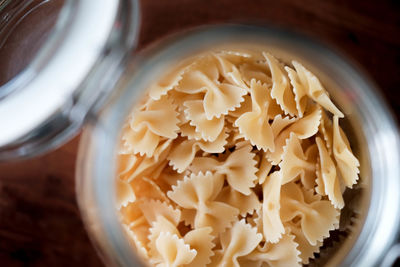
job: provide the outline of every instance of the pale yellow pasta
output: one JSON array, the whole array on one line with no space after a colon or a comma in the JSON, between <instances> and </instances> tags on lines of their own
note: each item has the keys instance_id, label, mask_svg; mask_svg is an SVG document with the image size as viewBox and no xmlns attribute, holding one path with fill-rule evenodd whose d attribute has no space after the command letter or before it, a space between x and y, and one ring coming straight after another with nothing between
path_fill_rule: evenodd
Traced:
<instances>
[{"instance_id":1,"label":"pale yellow pasta","mask_svg":"<svg viewBox=\"0 0 400 267\"><path fill-rule=\"evenodd\" d=\"M168 204L167 203L156 200L148 199L140 199L139 206L145 219L150 225L154 223L159 217L163 217L167 219L175 225L177 225L179 222L181 218L181 211Z\"/></svg>"},{"instance_id":2,"label":"pale yellow pasta","mask_svg":"<svg viewBox=\"0 0 400 267\"><path fill-rule=\"evenodd\" d=\"M191 215L195 218L184 218L196 228L209 226L213 227L213 234L221 232L230 225L230 224L239 213L239 210L225 203L217 201L215 199L222 189L224 179L222 175L219 174L213 175L210 171L205 174L201 173L187 177L183 181L179 181L177 185L172 187L173 189L167 193L168 197L180 206L184 208L192 211Z\"/></svg>"},{"instance_id":3,"label":"pale yellow pasta","mask_svg":"<svg viewBox=\"0 0 400 267\"><path fill-rule=\"evenodd\" d=\"M337 173L335 165L331 157L328 152L324 143L321 138L317 137L316 141L318 148L320 157L319 158L318 171L320 178L318 181L318 187L323 187L322 191L320 191L322 195L327 195L329 199L335 207L340 209L344 207L344 202L340 188L340 182Z\"/></svg>"},{"instance_id":4,"label":"pale yellow pasta","mask_svg":"<svg viewBox=\"0 0 400 267\"><path fill-rule=\"evenodd\" d=\"M257 178L256 174L257 170L255 166L257 162L253 159L255 155L251 152L251 146L247 145L243 145L245 146L238 148L227 157L225 161L221 162L211 158L205 157L200 157L193 160L192 164L189 168L192 172L196 173L200 172L213 171L217 173L225 176L228 184L234 189L243 194L248 195L252 194L250 188L254 187L254 182Z\"/></svg>"},{"instance_id":5,"label":"pale yellow pasta","mask_svg":"<svg viewBox=\"0 0 400 267\"><path fill-rule=\"evenodd\" d=\"M217 139L213 142L207 142L202 140L196 141L198 140L182 140L174 146L171 152L168 157L169 163L172 166L179 172L182 172L190 165L196 154L200 150L210 153L220 153L225 150L224 146L227 142L226 139L228 135L222 130Z\"/></svg>"},{"instance_id":6,"label":"pale yellow pasta","mask_svg":"<svg viewBox=\"0 0 400 267\"><path fill-rule=\"evenodd\" d=\"M271 86L272 84L272 80L270 76L269 75L270 73L268 67L264 64L255 63L251 64L247 63L243 63L239 68L240 71L244 80L248 86L250 86L251 80L254 79L258 82L260 82L264 85L267 86Z\"/></svg>"},{"instance_id":7,"label":"pale yellow pasta","mask_svg":"<svg viewBox=\"0 0 400 267\"><path fill-rule=\"evenodd\" d=\"M231 187L229 186L225 186L221 191L216 200L222 202L226 203L231 206L237 208L239 211L241 216L246 216L247 214L251 214L261 206L261 204L259 200L257 195L252 191L249 195L245 195L235 190Z\"/></svg>"},{"instance_id":8,"label":"pale yellow pasta","mask_svg":"<svg viewBox=\"0 0 400 267\"><path fill-rule=\"evenodd\" d=\"M324 107L327 110L331 112L331 113L340 117L344 117L343 113L334 105L329 97L329 95L326 91L322 86L318 78L308 70L302 65L296 61L291 61L296 70L299 78L308 96L317 103Z\"/></svg>"},{"instance_id":9,"label":"pale yellow pasta","mask_svg":"<svg viewBox=\"0 0 400 267\"><path fill-rule=\"evenodd\" d=\"M283 150L286 144L286 140L289 138L291 133L295 134L301 139L306 139L311 137L317 133L320 122L321 112L321 108L315 107L309 111L305 116L297 120L288 126L288 127L281 131L275 139L275 150L269 153L268 157L273 164L276 165L282 160Z\"/></svg>"},{"instance_id":10,"label":"pale yellow pasta","mask_svg":"<svg viewBox=\"0 0 400 267\"><path fill-rule=\"evenodd\" d=\"M290 80L290 82L293 88L294 98L296 105L297 111L300 118L304 116L303 115L307 107L308 101L306 91L304 87L301 82L299 77L295 70L287 66L286 65L285 69L287 73Z\"/></svg>"},{"instance_id":11,"label":"pale yellow pasta","mask_svg":"<svg viewBox=\"0 0 400 267\"><path fill-rule=\"evenodd\" d=\"M288 79L285 73L281 67L279 62L275 57L268 53L262 53L266 59L270 69L272 78L273 85L271 90L271 94L272 98L276 99L277 102L281 107L285 114L289 114L289 115L293 116L297 114L296 105L294 98L293 92L290 87Z\"/></svg>"},{"instance_id":12,"label":"pale yellow pasta","mask_svg":"<svg viewBox=\"0 0 400 267\"><path fill-rule=\"evenodd\" d=\"M247 84L245 83L239 70L236 66L225 57L215 54L214 55L219 63L218 66L221 74L224 78L225 79L231 83L242 88L247 88Z\"/></svg>"},{"instance_id":13,"label":"pale yellow pasta","mask_svg":"<svg viewBox=\"0 0 400 267\"><path fill-rule=\"evenodd\" d=\"M166 159L169 152L171 148L171 140L167 140L165 141L161 141L155 149L152 157L148 157L139 155L133 155L129 160L125 160L121 162L119 167L124 169L124 171L120 173L120 178L128 182L132 182L135 178L145 176L151 176L152 178L156 178L159 176L160 172L165 166L167 163ZM126 155L119 155L120 159L122 157L126 158ZM121 165L122 164L128 164L126 165Z\"/></svg>"},{"instance_id":14,"label":"pale yellow pasta","mask_svg":"<svg viewBox=\"0 0 400 267\"><path fill-rule=\"evenodd\" d=\"M323 112L322 113L320 127L319 131L323 137L324 140L329 153L332 155L333 151L332 152L333 140L333 127L332 122L328 117L325 111Z\"/></svg>"},{"instance_id":15,"label":"pale yellow pasta","mask_svg":"<svg viewBox=\"0 0 400 267\"><path fill-rule=\"evenodd\" d=\"M300 252L298 249L298 244L294 241L295 237L290 234L284 234L278 243L273 244L271 243L265 243L264 246L258 246L257 249L248 255L239 259L241 266L260 267L264 266L273 267L281 267L296 266L300 266L300 260L299 256Z\"/></svg>"},{"instance_id":16,"label":"pale yellow pasta","mask_svg":"<svg viewBox=\"0 0 400 267\"><path fill-rule=\"evenodd\" d=\"M258 167L257 165L258 170L256 174L258 181L259 184L263 184L265 181L267 177L273 166L271 162L269 161L267 156L265 152L261 151L259 155L260 155L260 157L258 161L259 163Z\"/></svg>"},{"instance_id":17,"label":"pale yellow pasta","mask_svg":"<svg viewBox=\"0 0 400 267\"><path fill-rule=\"evenodd\" d=\"M279 165L281 169L282 175L282 184L285 184L291 181L300 176L303 184L306 188L311 189L314 187L314 183L316 176L316 158L308 159L305 155L301 146L300 140L295 133L290 133L290 136L287 142L282 156L282 160Z\"/></svg>"},{"instance_id":18,"label":"pale yellow pasta","mask_svg":"<svg viewBox=\"0 0 400 267\"><path fill-rule=\"evenodd\" d=\"M204 93L203 103L206 116L209 120L215 117L219 118L220 116L228 113L228 111L233 110L238 107L243 100L243 95L247 94L247 89L225 82L221 83L218 81L219 77L219 71L214 57L210 56L202 60L203 62L190 71L187 71L180 82L179 86L176 87L176 90L190 94Z\"/></svg>"},{"instance_id":19,"label":"pale yellow pasta","mask_svg":"<svg viewBox=\"0 0 400 267\"><path fill-rule=\"evenodd\" d=\"M166 74L163 78L159 80L155 83L148 89L150 97L155 100L159 100L161 97L165 95L176 86L177 86L182 78L182 76L185 71L188 67L189 66L180 66L179 68ZM181 65L185 65L184 63Z\"/></svg>"},{"instance_id":20,"label":"pale yellow pasta","mask_svg":"<svg viewBox=\"0 0 400 267\"><path fill-rule=\"evenodd\" d=\"M161 233L167 233L171 234L175 236L180 240L181 245L183 243L189 247L196 252L195 256L190 262L190 266L204 266L211 262L211 258L214 254L212 248L216 245L211 241L215 238L211 234L213 228L209 227L200 228L189 231L183 238L179 232L176 226L168 220L163 217L159 217L150 229L149 242L149 250L148 255L157 260L161 256L159 251L160 247L157 247L157 240ZM168 249L167 247L162 249Z\"/></svg>"},{"instance_id":21,"label":"pale yellow pasta","mask_svg":"<svg viewBox=\"0 0 400 267\"><path fill-rule=\"evenodd\" d=\"M197 253L195 257L188 266L205 266L211 262L211 258L214 254L213 250L212 250L215 245L213 242L214 236L211 235L212 231L212 227L204 227L202 228L195 229L185 234L184 239L185 243L189 244L191 248L195 250Z\"/></svg>"},{"instance_id":22,"label":"pale yellow pasta","mask_svg":"<svg viewBox=\"0 0 400 267\"><path fill-rule=\"evenodd\" d=\"M167 198L166 194L155 181L151 179L144 176L142 176L135 179L134 182L130 183L130 186L133 191L134 194L137 199L144 198L163 201L168 203L169 199Z\"/></svg>"},{"instance_id":23,"label":"pale yellow pasta","mask_svg":"<svg viewBox=\"0 0 400 267\"><path fill-rule=\"evenodd\" d=\"M268 242L274 243L278 242L284 232L284 228L280 216L280 189L282 182L282 172L274 172L268 177L263 185L263 192L262 215L262 225L264 238Z\"/></svg>"},{"instance_id":24,"label":"pale yellow pasta","mask_svg":"<svg viewBox=\"0 0 400 267\"><path fill-rule=\"evenodd\" d=\"M259 83L252 79L251 86L252 111L243 114L235 121L235 125L244 136L248 140L259 149L263 149L265 151L269 150L273 151L274 149L273 134L271 126L268 121L268 115L269 103L271 102L271 98L269 95L268 88Z\"/></svg>"},{"instance_id":25,"label":"pale yellow pasta","mask_svg":"<svg viewBox=\"0 0 400 267\"><path fill-rule=\"evenodd\" d=\"M195 131L199 133L203 140L210 141L215 141L216 139L222 131L224 127L224 115L220 116L219 118L215 117L210 120L206 117L204 110L203 101L201 100L193 100L191 101L187 101L183 104L186 108L184 112L185 112L186 117L189 121L190 125L195 127Z\"/></svg>"},{"instance_id":26,"label":"pale yellow pasta","mask_svg":"<svg viewBox=\"0 0 400 267\"><path fill-rule=\"evenodd\" d=\"M217 251L216 252L216 256L214 260L210 266L223 266L236 267L240 266L238 260L238 258L245 256L251 253L258 245L262 239L262 235L258 233L255 228L253 228L243 220L239 220L230 229L220 235L222 249Z\"/></svg>"},{"instance_id":27,"label":"pale yellow pasta","mask_svg":"<svg viewBox=\"0 0 400 267\"><path fill-rule=\"evenodd\" d=\"M294 235L294 242L298 244L298 250L302 252L300 253L299 257L301 258L303 264L308 264L310 260L314 258L314 253L318 253L322 244L323 243L319 241L314 245L310 244L306 237L305 236L301 228L300 222L296 223L290 222L285 225L289 228L291 234Z\"/></svg>"},{"instance_id":28,"label":"pale yellow pasta","mask_svg":"<svg viewBox=\"0 0 400 267\"><path fill-rule=\"evenodd\" d=\"M338 123L339 119L336 115L333 118L333 151L334 157L336 161L338 169L341 174L344 184L348 187L352 187L356 183L358 179L359 168L359 162L352 152L347 139L343 132L340 128Z\"/></svg>"},{"instance_id":29,"label":"pale yellow pasta","mask_svg":"<svg viewBox=\"0 0 400 267\"><path fill-rule=\"evenodd\" d=\"M141 110L135 113L135 114L131 120L129 129L124 133L122 137L126 144L130 145L135 153L142 155L146 154L146 156L150 157L152 156L162 137L169 138L176 138L179 128L177 125L179 121L177 117L178 115L176 110L177 106L172 103L167 97L163 97L159 100L155 101L150 101L146 106L145 110Z\"/></svg>"},{"instance_id":30,"label":"pale yellow pasta","mask_svg":"<svg viewBox=\"0 0 400 267\"><path fill-rule=\"evenodd\" d=\"M176 226L176 225L166 218L162 216L161 216L157 218L157 219L151 226L149 229L148 242L148 250L147 254L151 256L152 258L156 258L159 256L159 252L156 246L156 241L160 234L164 232L165 233L169 233L173 235L180 236L180 234Z\"/></svg>"},{"instance_id":31,"label":"pale yellow pasta","mask_svg":"<svg viewBox=\"0 0 400 267\"><path fill-rule=\"evenodd\" d=\"M161 232L155 242L156 244L156 248L158 253L152 259L157 267L176 267L185 265L191 263L197 254L196 250L190 248L190 246L184 243L184 240L175 235L168 232Z\"/></svg>"},{"instance_id":32,"label":"pale yellow pasta","mask_svg":"<svg viewBox=\"0 0 400 267\"><path fill-rule=\"evenodd\" d=\"M353 187L358 182L360 163L353 153L349 142L338 121L344 114L335 106L318 78L296 61L286 64L264 50L250 48L246 49L210 51L191 57L173 66L164 77L154 80L145 95L134 108L123 127L117 156L116 207L127 236L143 259L152 266L207 267L219 266L274 267L298 266L311 263L331 231L338 229L340 212L345 204L343 197L344 189Z\"/></svg>"},{"instance_id":33,"label":"pale yellow pasta","mask_svg":"<svg viewBox=\"0 0 400 267\"><path fill-rule=\"evenodd\" d=\"M283 222L292 221L296 216L300 216L301 228L306 238L311 245L315 245L319 242L322 242L324 238L329 236L329 231L335 229L338 222L339 211L335 209L329 201L325 200L321 200L320 196L316 195L314 197L312 191L307 192L306 190L301 188L298 184L292 182L282 186L281 193L281 210L280 214ZM305 194L310 194L313 195L306 200Z\"/></svg>"},{"instance_id":34,"label":"pale yellow pasta","mask_svg":"<svg viewBox=\"0 0 400 267\"><path fill-rule=\"evenodd\" d=\"M134 202L136 200L136 196L131 186L127 182L120 179L117 179L116 184L116 191L117 201L116 199L117 208L119 209L123 206L127 206L130 202Z\"/></svg>"}]
</instances>

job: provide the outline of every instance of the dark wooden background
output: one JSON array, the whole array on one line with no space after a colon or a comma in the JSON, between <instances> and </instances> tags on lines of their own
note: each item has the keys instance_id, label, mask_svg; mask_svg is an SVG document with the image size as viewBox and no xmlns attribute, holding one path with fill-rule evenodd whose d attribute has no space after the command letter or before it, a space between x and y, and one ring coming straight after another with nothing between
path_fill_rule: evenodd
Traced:
<instances>
[{"instance_id":1,"label":"dark wooden background","mask_svg":"<svg viewBox=\"0 0 400 267\"><path fill-rule=\"evenodd\" d=\"M269 24L287 27L317 39L342 52L361 66L379 85L399 119L400 108L400 1L344 0L229 0L142 0L142 17L141 34L139 44L143 47L161 37L185 28L199 25L222 22L235 22ZM55 151L37 158L0 165L0 266L98 266L102 265L89 241L82 224L74 195L74 168L79 136L67 144Z\"/></svg>"}]
</instances>

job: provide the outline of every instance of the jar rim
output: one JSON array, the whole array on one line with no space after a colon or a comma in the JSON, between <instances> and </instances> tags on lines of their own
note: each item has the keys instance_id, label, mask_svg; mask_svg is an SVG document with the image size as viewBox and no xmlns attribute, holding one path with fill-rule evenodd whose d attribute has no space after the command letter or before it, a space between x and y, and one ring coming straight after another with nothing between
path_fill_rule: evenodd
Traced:
<instances>
[{"instance_id":1,"label":"jar rim","mask_svg":"<svg viewBox=\"0 0 400 267\"><path fill-rule=\"evenodd\" d=\"M95 149L102 149L101 153L95 153L88 159L85 143L80 146L77 179L84 179L80 176L85 168L90 168L93 174L93 182L94 202L103 210L97 215L107 236L109 243L119 256L121 261L127 263L136 259L129 252L129 246L124 236L122 227L119 222L115 207L114 179L116 171L116 151L120 130L125 119L132 106L132 100L136 98L140 92L146 88L150 81L149 73L151 69L151 79L165 72L169 62L200 51L207 47L213 47L224 42L234 42L239 40L268 42L269 46L281 49L291 49L293 53L302 53L302 57L312 59L318 58L314 65L333 72L347 82L350 87L345 89L353 92L357 97L352 103L360 117L363 127L362 131L366 135L368 156L372 159L370 163L372 180L369 186L371 191L370 200L364 223L350 250L339 262L342 266L346 266L357 263L363 266L372 266L381 261L385 250L395 242L399 231L400 215L400 205L390 206L390 203L400 203L400 196L397 191L400 186L400 169L396 163L394 167L390 162L400 162L400 151L399 138L396 124L392 114L373 83L351 63L343 57L315 41L283 29L238 25L220 25L203 27L175 35L147 50L137 59L134 65L140 66L127 82L123 83L120 94L106 109L98 119L102 124L93 125L86 130L84 134ZM84 201L79 202L82 214L87 218ZM84 165L90 161L90 167Z\"/></svg>"}]
</instances>

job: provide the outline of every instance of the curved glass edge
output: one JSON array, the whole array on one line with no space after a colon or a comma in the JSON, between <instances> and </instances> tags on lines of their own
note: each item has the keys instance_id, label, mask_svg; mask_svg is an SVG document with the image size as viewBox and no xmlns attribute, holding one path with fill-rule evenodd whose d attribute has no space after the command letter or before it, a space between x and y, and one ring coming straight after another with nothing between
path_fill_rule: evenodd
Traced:
<instances>
[{"instance_id":1,"label":"curved glass edge","mask_svg":"<svg viewBox=\"0 0 400 267\"><path fill-rule=\"evenodd\" d=\"M26 135L19 138L14 142L5 146L0 146L0 161L6 161L12 159L22 159L39 155L58 147L74 137L85 122L86 118L97 112L112 91L121 74L125 70L126 58L136 46L139 32L140 16L140 8L137 0L120 1L117 17L109 36L104 46L102 53L90 72L71 96L65 96L65 103L57 110L53 114L49 114L48 118ZM79 2L75 0L67 0L60 14L57 24L45 45L31 64L21 76L21 83L18 77L9 82L13 84L17 83L23 87L27 78L36 76L42 66L46 64L46 59L52 56L62 41L65 31L68 31L68 22L74 18L74 10Z\"/></svg>"},{"instance_id":2,"label":"curved glass edge","mask_svg":"<svg viewBox=\"0 0 400 267\"><path fill-rule=\"evenodd\" d=\"M153 79L165 71L170 63L202 51L207 48L229 42L237 43L241 40L245 43L251 41L267 43L269 46L299 54L304 58L312 59L314 67L332 71L341 78L348 87L342 90L350 90L354 95L352 104L355 112L367 141L367 155L371 160L371 180L368 186L371 192L363 227L353 237L350 251L346 251L339 259L334 259L335 265L346 266L376 266L381 260L386 250L394 243L399 230L400 214L400 194L398 194L400 171L398 164L400 160L399 136L393 116L373 83L342 57L321 45L302 36L280 29L231 25L223 26L206 27L174 36L142 53L136 60L134 66L140 66L132 76L119 87L119 94L101 114L95 127L97 134L91 136L89 142L91 147L102 148L77 165L91 170L92 177L85 177L87 179L93 179L92 186L94 197L94 206L103 208L97 215L102 223L104 232L107 236L107 246L113 248L108 254L117 255L120 264L126 266L137 260L130 250L116 215L114 187L116 146L122 125L135 100ZM85 203L81 203L81 210L87 215L88 210ZM82 143L80 154L85 155L85 144ZM77 177L78 181L85 178Z\"/></svg>"},{"instance_id":3,"label":"curved glass edge","mask_svg":"<svg viewBox=\"0 0 400 267\"><path fill-rule=\"evenodd\" d=\"M68 22L73 18L74 2L77 0L65 0L64 6L60 12L56 25L54 27L51 31L46 42L33 59L31 63L26 66L21 72L6 83L0 86L1 93L0 96L0 101L12 93L18 93L18 91L22 89L36 76L40 73L41 68L45 65L45 60L53 55L57 46L62 40L66 30L68 27ZM21 1L21 5L16 10L12 11L12 14L7 14L11 17L22 12L34 2L31 0L29 1ZM44 0L28 10L31 12L50 0ZM6 1L0 4L4 4L3 8L6 8L12 1Z\"/></svg>"}]
</instances>

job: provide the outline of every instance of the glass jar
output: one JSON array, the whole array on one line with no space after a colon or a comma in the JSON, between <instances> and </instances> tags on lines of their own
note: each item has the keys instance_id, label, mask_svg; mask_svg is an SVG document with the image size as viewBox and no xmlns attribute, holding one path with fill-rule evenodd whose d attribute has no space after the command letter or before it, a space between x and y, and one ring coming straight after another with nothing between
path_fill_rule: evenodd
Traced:
<instances>
[{"instance_id":1,"label":"glass jar","mask_svg":"<svg viewBox=\"0 0 400 267\"><path fill-rule=\"evenodd\" d=\"M126 57L136 45L139 23L139 8L137 0L116 1L102 0L2 0L0 4L0 41L1 63L10 62L9 66L5 66L0 73L4 84L0 84L0 123L1 127L0 142L0 160L36 155L56 148L77 134L87 117L96 112L110 93L121 72L125 69ZM54 27L35 25L30 24L40 21L53 24L56 19ZM17 46L7 45L13 42L21 45ZM9 69L9 74L2 74ZM22 55L22 60L17 59ZM24 42L32 42L24 45Z\"/></svg>"},{"instance_id":2,"label":"glass jar","mask_svg":"<svg viewBox=\"0 0 400 267\"><path fill-rule=\"evenodd\" d=\"M114 184L116 173L116 155L123 123L140 95L156 78L161 76L174 64L189 56L209 49L254 46L264 47L282 60L297 59L318 76L346 116L344 128L349 132L353 147L361 162L360 186L345 196L347 210L343 211L341 226L349 235L322 252L316 264L325 263L332 266L389 266L400 253L398 242L400 219L400 153L398 132L392 115L371 81L354 66L342 57L313 41L282 29L262 28L247 26L223 26L203 28L173 36L129 58L136 43L139 21L139 3L134 0L111 1L107 0L64 0L65 4L49 36L40 36L45 44L37 51L32 51L32 59L18 65L16 77L12 73L0 87L0 160L33 155L53 149L73 137L85 122L87 126L82 135L77 164L77 197L85 224L95 245L106 264L124 266L141 265L132 245L125 236L117 215ZM0 1L0 37L9 36L18 28L12 26L12 21L22 21L26 14L56 0L26 0Z\"/></svg>"},{"instance_id":3,"label":"glass jar","mask_svg":"<svg viewBox=\"0 0 400 267\"><path fill-rule=\"evenodd\" d=\"M206 50L220 48L224 49L253 46L261 46L283 60L295 59L302 63L320 78L334 100L346 115L344 127L361 162L360 182L358 188L345 193L346 209L342 211L341 228L348 233L348 236L321 252L320 258L315 261L315 265L326 264L330 266L376 266L383 263L389 265L394 258L400 223L400 171L398 163L400 159L399 138L393 117L372 82L355 67L338 55L315 42L281 29L272 29L247 26L216 26L183 33L158 43L135 57L115 87L115 94L97 116L93 117L83 134L79 151L77 178L77 190L79 205L87 227L94 241L107 263L124 266L138 264L139 260L136 256L130 242L126 239L118 218L115 202L116 156L122 126L138 97L150 84L178 62L187 57Z\"/></svg>"}]
</instances>

